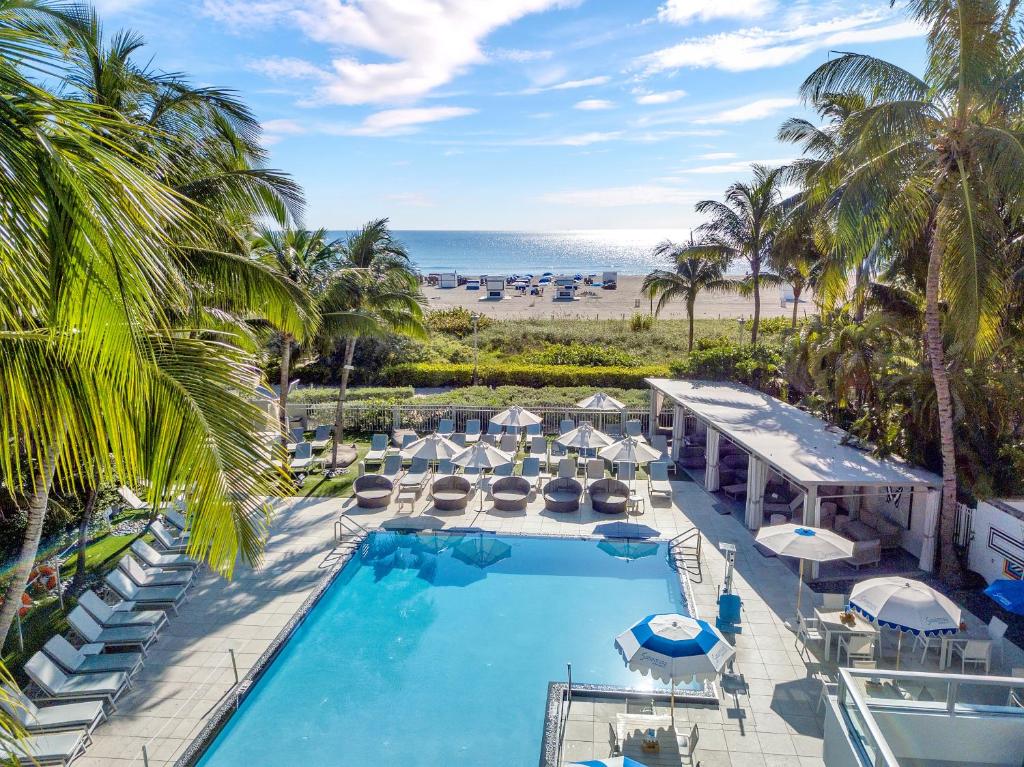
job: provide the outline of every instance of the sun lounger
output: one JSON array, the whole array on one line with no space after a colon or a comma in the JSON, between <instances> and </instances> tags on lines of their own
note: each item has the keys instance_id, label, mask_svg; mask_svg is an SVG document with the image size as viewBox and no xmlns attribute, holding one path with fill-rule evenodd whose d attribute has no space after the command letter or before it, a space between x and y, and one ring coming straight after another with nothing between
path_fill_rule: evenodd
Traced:
<instances>
[{"instance_id":1,"label":"sun lounger","mask_svg":"<svg viewBox=\"0 0 1024 767\"><path fill-rule=\"evenodd\" d=\"M87 733L84 729L76 731L31 735L20 741L3 743L0 747L0 760L7 764L14 762L19 765L67 765L85 753Z\"/></svg>"},{"instance_id":2,"label":"sun lounger","mask_svg":"<svg viewBox=\"0 0 1024 767\"><path fill-rule=\"evenodd\" d=\"M454 420L450 418L442 418L439 422L436 432L447 437L453 434L455 430L454 425Z\"/></svg>"},{"instance_id":3,"label":"sun lounger","mask_svg":"<svg viewBox=\"0 0 1024 767\"><path fill-rule=\"evenodd\" d=\"M39 650L25 663L24 670L27 675L43 693L43 700L75 700L79 701L94 700L105 701L113 710L117 699L129 686L129 676L123 672L113 672L102 674L66 674L49 657Z\"/></svg>"},{"instance_id":4,"label":"sun lounger","mask_svg":"<svg viewBox=\"0 0 1024 767\"><path fill-rule=\"evenodd\" d=\"M138 539L132 543L131 550L146 566L154 568L176 569L195 571L202 565L183 554L166 554L158 552L144 540Z\"/></svg>"},{"instance_id":5,"label":"sun lounger","mask_svg":"<svg viewBox=\"0 0 1024 767\"><path fill-rule=\"evenodd\" d=\"M133 677L143 666L143 658L140 652L129 652L87 654L72 645L62 635L55 635L44 644L43 651L68 673L76 674L105 673L122 671Z\"/></svg>"},{"instance_id":6,"label":"sun lounger","mask_svg":"<svg viewBox=\"0 0 1024 767\"><path fill-rule=\"evenodd\" d=\"M153 510L152 504L143 501L132 489L122 485L118 489L118 493L121 498L129 509L134 511ZM172 503L168 502L161 505L161 509L171 506Z\"/></svg>"},{"instance_id":7,"label":"sun lounger","mask_svg":"<svg viewBox=\"0 0 1024 767\"><path fill-rule=\"evenodd\" d=\"M105 581L110 588L122 599L131 601L144 608L159 607L165 607L177 613L178 607L186 600L187 590L184 586L140 587L135 584L120 569L116 569L107 574Z\"/></svg>"},{"instance_id":8,"label":"sun lounger","mask_svg":"<svg viewBox=\"0 0 1024 767\"><path fill-rule=\"evenodd\" d=\"M539 458L535 456L529 456L524 459L521 465L521 476L531 482L531 485L539 490L543 478L548 478L541 473L541 464Z\"/></svg>"},{"instance_id":9,"label":"sun lounger","mask_svg":"<svg viewBox=\"0 0 1024 767\"><path fill-rule=\"evenodd\" d=\"M378 475L384 477L396 485L403 474L403 459L401 455L397 454L390 454L385 459Z\"/></svg>"},{"instance_id":10,"label":"sun lounger","mask_svg":"<svg viewBox=\"0 0 1024 767\"><path fill-rule=\"evenodd\" d=\"M671 457L668 448L668 444L667 437L663 434L657 434L652 437L650 443L651 447L661 452L662 456L661 460L667 462L671 462Z\"/></svg>"},{"instance_id":11,"label":"sun lounger","mask_svg":"<svg viewBox=\"0 0 1024 767\"><path fill-rule=\"evenodd\" d=\"M625 422L625 432L627 436L643 438L641 421L637 419L632 419Z\"/></svg>"},{"instance_id":12,"label":"sun lounger","mask_svg":"<svg viewBox=\"0 0 1024 767\"><path fill-rule=\"evenodd\" d=\"M39 707L27 696L16 688L4 685L6 695L21 705L0 704L12 718L19 722L29 734L37 734L59 732L69 730L84 730L87 738L99 724L106 720L106 715L102 702L92 701L77 703L68 703Z\"/></svg>"},{"instance_id":13,"label":"sun lounger","mask_svg":"<svg viewBox=\"0 0 1024 767\"><path fill-rule=\"evenodd\" d=\"M575 478L577 474L577 461L575 457L564 457L559 462L557 476L560 478Z\"/></svg>"},{"instance_id":14,"label":"sun lounger","mask_svg":"<svg viewBox=\"0 0 1024 767\"><path fill-rule=\"evenodd\" d=\"M189 527L187 517L175 508L167 508L162 511L163 520L169 524L180 533L186 532Z\"/></svg>"},{"instance_id":15,"label":"sun lounger","mask_svg":"<svg viewBox=\"0 0 1024 767\"><path fill-rule=\"evenodd\" d=\"M332 443L331 435L333 428L331 425L321 425L316 428L313 439L311 441L314 450L322 450Z\"/></svg>"},{"instance_id":16,"label":"sun lounger","mask_svg":"<svg viewBox=\"0 0 1024 767\"><path fill-rule=\"evenodd\" d=\"M468 446L479 441L481 434L481 425L479 419L470 419L466 421L465 442Z\"/></svg>"},{"instance_id":17,"label":"sun lounger","mask_svg":"<svg viewBox=\"0 0 1024 767\"><path fill-rule=\"evenodd\" d=\"M668 467L666 463L658 461L650 464L648 468L649 480L649 489L650 495L660 495L670 497L672 496L672 490L671 485L668 479Z\"/></svg>"},{"instance_id":18,"label":"sun lounger","mask_svg":"<svg viewBox=\"0 0 1024 767\"><path fill-rule=\"evenodd\" d=\"M546 439L542 436L533 436L530 441L530 446L528 452L528 456L536 459L542 465L546 467L548 462L548 444Z\"/></svg>"},{"instance_id":19,"label":"sun lounger","mask_svg":"<svg viewBox=\"0 0 1024 767\"><path fill-rule=\"evenodd\" d=\"M603 459L599 458L591 458L586 461L585 471L586 489L588 493L593 485L605 477L605 463Z\"/></svg>"},{"instance_id":20,"label":"sun lounger","mask_svg":"<svg viewBox=\"0 0 1024 767\"><path fill-rule=\"evenodd\" d=\"M510 454L515 454L518 449L518 439L517 435L508 433L501 436L498 448L503 452Z\"/></svg>"},{"instance_id":21,"label":"sun lounger","mask_svg":"<svg viewBox=\"0 0 1024 767\"><path fill-rule=\"evenodd\" d=\"M386 434L373 434L371 438L371 445L369 450L364 457L364 463L380 463L384 461L388 448L388 438Z\"/></svg>"},{"instance_id":22,"label":"sun lounger","mask_svg":"<svg viewBox=\"0 0 1024 767\"><path fill-rule=\"evenodd\" d=\"M508 463L503 464L494 468L492 475L497 477L512 476L514 472L515 465L513 461Z\"/></svg>"},{"instance_id":23,"label":"sun lounger","mask_svg":"<svg viewBox=\"0 0 1024 767\"><path fill-rule=\"evenodd\" d=\"M527 437L542 436L543 434L543 423L538 423L536 424L529 424L526 428L525 433Z\"/></svg>"},{"instance_id":24,"label":"sun lounger","mask_svg":"<svg viewBox=\"0 0 1024 767\"><path fill-rule=\"evenodd\" d=\"M300 472L308 472L321 460L313 455L313 445L309 442L301 442L297 446L293 457L290 462L289 468L293 473Z\"/></svg>"},{"instance_id":25,"label":"sun lounger","mask_svg":"<svg viewBox=\"0 0 1024 767\"><path fill-rule=\"evenodd\" d=\"M102 627L109 628L133 625L153 625L158 631L167 621L166 613L162 610L134 610L135 603L130 601L123 601L113 605L108 604L92 591L88 590L80 596L78 604L84 608Z\"/></svg>"},{"instance_id":26,"label":"sun lounger","mask_svg":"<svg viewBox=\"0 0 1024 767\"><path fill-rule=\"evenodd\" d=\"M160 568L143 568L133 554L129 553L120 559L118 565L136 585L142 587L180 585L190 585L193 578L193 570L164 570Z\"/></svg>"},{"instance_id":27,"label":"sun lounger","mask_svg":"<svg viewBox=\"0 0 1024 767\"><path fill-rule=\"evenodd\" d=\"M291 429L290 429L286 446L287 451L290 453L295 451L298 444L302 443L305 438L305 430L301 427L296 427Z\"/></svg>"},{"instance_id":28,"label":"sun lounger","mask_svg":"<svg viewBox=\"0 0 1024 767\"><path fill-rule=\"evenodd\" d=\"M68 622L77 633L89 643L102 643L108 645L122 647L138 647L144 655L149 646L156 641L158 632L154 626L125 626L110 628L102 628L81 606L77 606L68 614Z\"/></svg>"},{"instance_id":29,"label":"sun lounger","mask_svg":"<svg viewBox=\"0 0 1024 767\"><path fill-rule=\"evenodd\" d=\"M430 472L429 462L423 458L415 458L412 462L411 467L401 479L399 483L400 488L410 489L411 488L422 489L426 484L429 478Z\"/></svg>"},{"instance_id":30,"label":"sun lounger","mask_svg":"<svg viewBox=\"0 0 1024 767\"><path fill-rule=\"evenodd\" d=\"M494 434L486 433L481 436L481 441L496 447L498 446L501 434Z\"/></svg>"},{"instance_id":31,"label":"sun lounger","mask_svg":"<svg viewBox=\"0 0 1024 767\"><path fill-rule=\"evenodd\" d=\"M186 533L176 536L164 526L160 520L155 520L149 524L149 531L153 536L158 545L166 551L170 553L184 553L187 548L189 535L190 534Z\"/></svg>"},{"instance_id":32,"label":"sun lounger","mask_svg":"<svg viewBox=\"0 0 1024 767\"><path fill-rule=\"evenodd\" d=\"M561 419L559 427L559 431L560 435L564 434L576 428L575 422L571 419Z\"/></svg>"}]
</instances>

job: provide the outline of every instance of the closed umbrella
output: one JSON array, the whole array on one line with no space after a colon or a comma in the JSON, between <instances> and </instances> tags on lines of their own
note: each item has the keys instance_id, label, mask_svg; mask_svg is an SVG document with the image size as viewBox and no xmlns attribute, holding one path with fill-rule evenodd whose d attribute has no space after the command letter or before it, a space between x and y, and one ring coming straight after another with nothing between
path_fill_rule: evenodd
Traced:
<instances>
[{"instance_id":1,"label":"closed umbrella","mask_svg":"<svg viewBox=\"0 0 1024 767\"><path fill-rule=\"evenodd\" d=\"M933 636L956 633L959 629L961 621L961 609L947 597L921 581L895 576L870 579L855 585L851 592L849 606L877 625L894 629L899 632L896 663L898 668L903 632Z\"/></svg>"},{"instance_id":2,"label":"closed umbrella","mask_svg":"<svg viewBox=\"0 0 1024 767\"><path fill-rule=\"evenodd\" d=\"M466 468L473 468L481 470L490 470L509 463L513 461L513 457L485 442L479 442L459 452L451 459L454 464ZM483 495L480 489L481 478L477 479L477 490L480 496L480 511L483 507Z\"/></svg>"},{"instance_id":3,"label":"closed umbrella","mask_svg":"<svg viewBox=\"0 0 1024 767\"><path fill-rule=\"evenodd\" d=\"M577 407L584 409L594 410L615 411L622 411L626 406L621 402L603 392L598 392L576 403Z\"/></svg>"},{"instance_id":4,"label":"closed umbrella","mask_svg":"<svg viewBox=\"0 0 1024 767\"><path fill-rule=\"evenodd\" d=\"M528 426L542 423L543 418L519 406L514 406L499 413L491 418L490 421L504 427L514 427L523 428Z\"/></svg>"},{"instance_id":5,"label":"closed umbrella","mask_svg":"<svg viewBox=\"0 0 1024 767\"><path fill-rule=\"evenodd\" d=\"M800 526L792 524L780 524L760 528L755 541L780 556L796 557L800 559L796 611L800 614L804 561L821 562L848 558L853 555L854 543L828 529Z\"/></svg>"},{"instance_id":6,"label":"closed umbrella","mask_svg":"<svg viewBox=\"0 0 1024 767\"><path fill-rule=\"evenodd\" d=\"M605 447L613 443L612 438L597 429L590 423L582 423L580 426L561 435L555 441L566 447L582 450Z\"/></svg>"},{"instance_id":7,"label":"closed umbrella","mask_svg":"<svg viewBox=\"0 0 1024 767\"><path fill-rule=\"evenodd\" d=\"M735 657L735 651L715 628L703 621L677 614L656 614L648 616L617 637L614 644L630 669L656 678L671 685L672 720L674 724L674 688L676 682L706 681L717 678L723 668Z\"/></svg>"},{"instance_id":8,"label":"closed umbrella","mask_svg":"<svg viewBox=\"0 0 1024 767\"><path fill-rule=\"evenodd\" d=\"M1024 581L1018 580L1000 579L989 585L983 592L1007 611L1019 615L1024 615Z\"/></svg>"}]
</instances>

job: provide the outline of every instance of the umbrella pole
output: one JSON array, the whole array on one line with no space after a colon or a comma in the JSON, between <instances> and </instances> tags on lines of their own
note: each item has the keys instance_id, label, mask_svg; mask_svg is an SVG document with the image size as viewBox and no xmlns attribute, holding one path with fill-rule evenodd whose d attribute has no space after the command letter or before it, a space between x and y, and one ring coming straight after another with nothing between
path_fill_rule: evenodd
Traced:
<instances>
[{"instance_id":1,"label":"umbrella pole","mask_svg":"<svg viewBox=\"0 0 1024 767\"><path fill-rule=\"evenodd\" d=\"M801 558L799 562L799 568L797 589L796 610L798 616L800 615L800 611L802 592L802 588L804 568L804 559Z\"/></svg>"},{"instance_id":2,"label":"umbrella pole","mask_svg":"<svg viewBox=\"0 0 1024 767\"><path fill-rule=\"evenodd\" d=\"M674 728L674 675L670 679L670 685L671 689L670 698L670 707L671 723Z\"/></svg>"},{"instance_id":3,"label":"umbrella pole","mask_svg":"<svg viewBox=\"0 0 1024 767\"><path fill-rule=\"evenodd\" d=\"M903 631L898 629L898 640L896 662L896 670L900 670L900 661L901 649L902 637Z\"/></svg>"}]
</instances>

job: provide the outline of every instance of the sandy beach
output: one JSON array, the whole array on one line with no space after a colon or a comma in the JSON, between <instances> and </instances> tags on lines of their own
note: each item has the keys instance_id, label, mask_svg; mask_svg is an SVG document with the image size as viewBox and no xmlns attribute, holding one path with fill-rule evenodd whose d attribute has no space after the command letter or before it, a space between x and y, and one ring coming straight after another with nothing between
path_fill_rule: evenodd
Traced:
<instances>
[{"instance_id":1,"label":"sandy beach","mask_svg":"<svg viewBox=\"0 0 1024 767\"><path fill-rule=\"evenodd\" d=\"M461 306L497 318L538 318L547 319L563 317L613 319L627 318L637 312L648 313L649 301L641 293L642 276L619 276L617 290L591 289L585 286L580 288L578 298L573 301L554 301L554 290L550 287L543 296L520 296L510 289L503 300L481 300L482 291L469 291L464 287L444 289L424 285L423 290L429 309L438 309ZM753 300L734 294L704 293L699 296L694 315L699 318L733 318L750 317L753 312ZM762 288L761 311L763 317L791 316L793 303L783 303L781 288ZM682 300L671 304L664 309L661 316L667 318L686 318L685 306ZM813 312L813 304L802 300L799 309L799 316Z\"/></svg>"}]
</instances>

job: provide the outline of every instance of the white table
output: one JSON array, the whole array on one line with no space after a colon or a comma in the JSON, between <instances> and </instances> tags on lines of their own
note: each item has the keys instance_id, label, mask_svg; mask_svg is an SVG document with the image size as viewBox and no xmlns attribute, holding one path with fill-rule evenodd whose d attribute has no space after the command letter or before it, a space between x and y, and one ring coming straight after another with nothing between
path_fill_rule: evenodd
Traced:
<instances>
[{"instance_id":1,"label":"white table","mask_svg":"<svg viewBox=\"0 0 1024 767\"><path fill-rule=\"evenodd\" d=\"M646 497L635 490L631 490L629 498L628 497L626 507L627 517L631 512L637 515L643 514L645 512L646 502Z\"/></svg>"},{"instance_id":2,"label":"white table","mask_svg":"<svg viewBox=\"0 0 1024 767\"><path fill-rule=\"evenodd\" d=\"M830 660L830 650L833 636L848 635L877 637L879 633L875 626L856 613L852 613L855 622L852 627L842 623L839 616L843 614L843 610L829 611L815 609L815 615L824 634L825 653L824 660Z\"/></svg>"},{"instance_id":3,"label":"white table","mask_svg":"<svg viewBox=\"0 0 1024 767\"><path fill-rule=\"evenodd\" d=\"M943 634L940 639L939 664L939 669L944 670L948 668L952 661L952 650L955 645L964 645L969 641L973 640L982 641L991 640L987 634L972 634L968 632L962 632L955 634Z\"/></svg>"}]
</instances>

